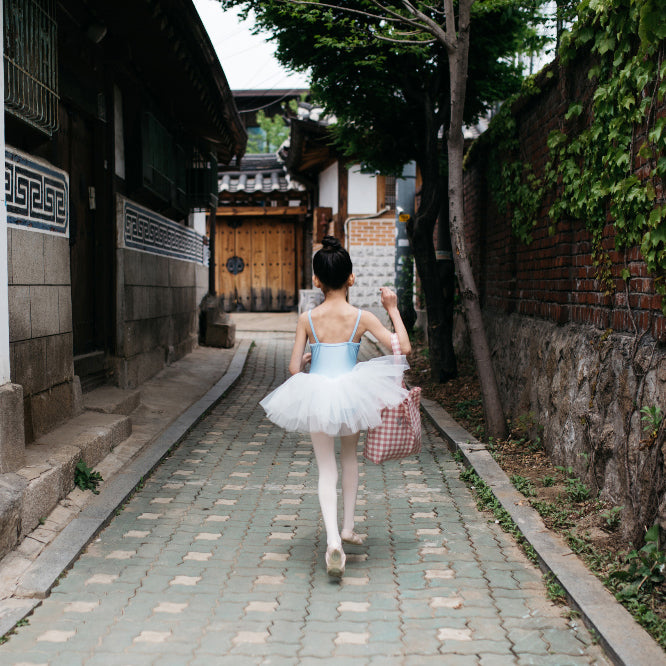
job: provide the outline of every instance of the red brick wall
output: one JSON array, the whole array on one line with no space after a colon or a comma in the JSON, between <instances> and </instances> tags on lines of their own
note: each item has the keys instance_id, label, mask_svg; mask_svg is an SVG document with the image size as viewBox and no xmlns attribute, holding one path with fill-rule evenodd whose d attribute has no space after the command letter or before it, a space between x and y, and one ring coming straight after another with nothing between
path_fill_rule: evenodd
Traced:
<instances>
[{"instance_id":1,"label":"red brick wall","mask_svg":"<svg viewBox=\"0 0 666 666\"><path fill-rule=\"evenodd\" d=\"M498 212L487 182L488 151L482 142L468 163L465 175L465 204L467 231L471 257L484 308L535 317L560 323L579 323L622 332L634 332L621 273L626 264L631 273L628 289L629 304L639 332L647 331L657 340L666 341L666 320L661 312L661 297L655 293L653 278L649 277L638 247L619 252L614 249L614 229L610 223L605 230L603 245L609 254L615 291L607 295L596 279L591 253L591 237L581 222L564 220L558 224L554 234L550 235L548 214L555 192L547 194L541 208L531 244L526 246L513 236L509 216ZM587 78L588 64L583 61L567 69L551 68L552 78L542 77L538 84L542 92L522 105L516 104L513 111L519 130L521 159L531 164L536 175L540 176L549 157L546 141L551 130L565 126L564 115L573 100L588 102L593 89ZM637 136L635 154L644 139ZM662 193L654 204L664 203Z\"/></svg>"},{"instance_id":2,"label":"red brick wall","mask_svg":"<svg viewBox=\"0 0 666 666\"><path fill-rule=\"evenodd\" d=\"M348 240L349 246L356 246L360 245L369 246L393 246L395 243L395 220L392 216L391 218L357 219L352 218L349 223L348 230Z\"/></svg>"}]
</instances>

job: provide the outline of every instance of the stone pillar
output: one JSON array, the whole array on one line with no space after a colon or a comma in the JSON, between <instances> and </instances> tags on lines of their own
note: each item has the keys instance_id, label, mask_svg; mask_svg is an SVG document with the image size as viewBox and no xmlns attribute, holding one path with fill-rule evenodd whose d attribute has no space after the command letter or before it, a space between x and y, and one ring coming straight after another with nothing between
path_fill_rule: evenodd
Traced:
<instances>
[{"instance_id":1,"label":"stone pillar","mask_svg":"<svg viewBox=\"0 0 666 666\"><path fill-rule=\"evenodd\" d=\"M5 186L5 145L4 112L0 116L0 209L0 474L14 471L23 466L25 453L24 421L23 412L23 391L20 385L10 384L9 330L9 306L8 291L9 277L8 242ZM0 12L0 52L4 52L3 37L3 12ZM0 68L0 90L4 90L4 68Z\"/></svg>"}]
</instances>

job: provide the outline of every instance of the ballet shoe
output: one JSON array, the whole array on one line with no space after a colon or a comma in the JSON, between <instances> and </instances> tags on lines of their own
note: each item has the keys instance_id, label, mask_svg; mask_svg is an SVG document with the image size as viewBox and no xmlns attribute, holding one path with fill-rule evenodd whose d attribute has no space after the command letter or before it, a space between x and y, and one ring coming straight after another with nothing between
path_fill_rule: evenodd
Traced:
<instances>
[{"instance_id":1,"label":"ballet shoe","mask_svg":"<svg viewBox=\"0 0 666 666\"><path fill-rule=\"evenodd\" d=\"M344 574L346 559L345 554L341 547L335 546L331 546L327 548L325 557L327 574L332 577L340 578Z\"/></svg>"},{"instance_id":2,"label":"ballet shoe","mask_svg":"<svg viewBox=\"0 0 666 666\"><path fill-rule=\"evenodd\" d=\"M342 542L355 545L363 545L364 542L367 535L362 535L352 531L349 533L345 532L341 533L341 538Z\"/></svg>"}]
</instances>

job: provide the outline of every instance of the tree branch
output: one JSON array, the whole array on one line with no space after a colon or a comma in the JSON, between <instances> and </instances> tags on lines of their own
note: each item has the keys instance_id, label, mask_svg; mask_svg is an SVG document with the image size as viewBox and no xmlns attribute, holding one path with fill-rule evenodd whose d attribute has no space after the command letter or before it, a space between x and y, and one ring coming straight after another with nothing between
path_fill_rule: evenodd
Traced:
<instances>
[{"instance_id":1,"label":"tree branch","mask_svg":"<svg viewBox=\"0 0 666 666\"><path fill-rule=\"evenodd\" d=\"M387 42L409 44L428 44L437 41L443 44L450 54L455 52L455 21L453 13L453 5L452 0L445 0L446 4L451 4L450 14L447 6L446 13L447 30L445 30L434 20L418 9L408 0L401 0L401 3L407 12L416 18L410 18L388 7L378 0L370 0L383 14L375 14L366 11L313 0L276 0L281 4L304 5L332 9L345 13L357 15L372 19L380 22L384 21L394 24L400 23L414 27L433 36L434 40L407 41L373 33L374 37ZM440 14L443 12L432 7L435 12ZM450 31L450 23L454 28ZM449 35L454 35L451 39Z\"/></svg>"},{"instance_id":2,"label":"tree branch","mask_svg":"<svg viewBox=\"0 0 666 666\"><path fill-rule=\"evenodd\" d=\"M383 35L377 34L373 34L373 38L374 37L379 40L384 42L401 44L408 45L427 45L437 43L437 41L435 38L431 38L424 40L412 40L404 38L391 38Z\"/></svg>"},{"instance_id":3,"label":"tree branch","mask_svg":"<svg viewBox=\"0 0 666 666\"><path fill-rule=\"evenodd\" d=\"M399 19L389 18L385 16L377 15L361 10L350 8L341 7L338 5L321 2L314 0L276 0L277 3L292 5L306 5L337 10L346 13L359 15L379 21L388 21L397 23Z\"/></svg>"}]
</instances>

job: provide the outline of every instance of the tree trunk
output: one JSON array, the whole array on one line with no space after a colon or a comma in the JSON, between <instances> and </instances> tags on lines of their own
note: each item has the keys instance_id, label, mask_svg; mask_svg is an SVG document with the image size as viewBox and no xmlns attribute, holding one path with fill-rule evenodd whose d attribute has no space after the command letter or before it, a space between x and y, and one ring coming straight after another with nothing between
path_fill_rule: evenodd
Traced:
<instances>
[{"instance_id":1,"label":"tree trunk","mask_svg":"<svg viewBox=\"0 0 666 666\"><path fill-rule=\"evenodd\" d=\"M416 266L424 293L428 325L428 343L431 377L434 382L443 383L456 376L455 356L447 355L447 351L452 348L452 327L447 327L444 316L444 304L442 296L442 283L438 269L433 241L434 219L430 219L417 213L415 221L410 230L410 239ZM453 369L451 369L451 360L453 360Z\"/></svg>"},{"instance_id":2,"label":"tree trunk","mask_svg":"<svg viewBox=\"0 0 666 666\"><path fill-rule=\"evenodd\" d=\"M441 285L441 293L440 298L442 310L442 325L440 333L442 352L443 382L458 376L457 363L453 343L456 276L449 225L448 200L442 198L440 202L440 213L438 219L436 257L438 273ZM445 192L446 186L442 186L441 190Z\"/></svg>"},{"instance_id":3,"label":"tree trunk","mask_svg":"<svg viewBox=\"0 0 666 666\"><path fill-rule=\"evenodd\" d=\"M452 340L452 319L449 326L446 318L448 303L445 298L443 283L436 256L433 237L435 224L442 209L442 178L440 172L440 157L435 126L437 122L434 104L425 101L424 108L424 150L418 162L421 171L422 183L420 203L413 222L408 223L407 230L416 266L424 293L428 324L428 343L431 378L434 382L443 383L458 375ZM452 313L453 290L449 290L450 308Z\"/></svg>"},{"instance_id":4,"label":"tree trunk","mask_svg":"<svg viewBox=\"0 0 666 666\"><path fill-rule=\"evenodd\" d=\"M470 263L466 245L464 223L463 165L464 140L462 130L470 30L470 14L471 0L462 0L459 4L459 23L455 49L449 55L451 119L447 135L448 169L449 219L452 245L463 305L470 336L471 345L480 381L486 424L487 435L500 439L506 435L506 425L482 317L479 297Z\"/></svg>"}]
</instances>

